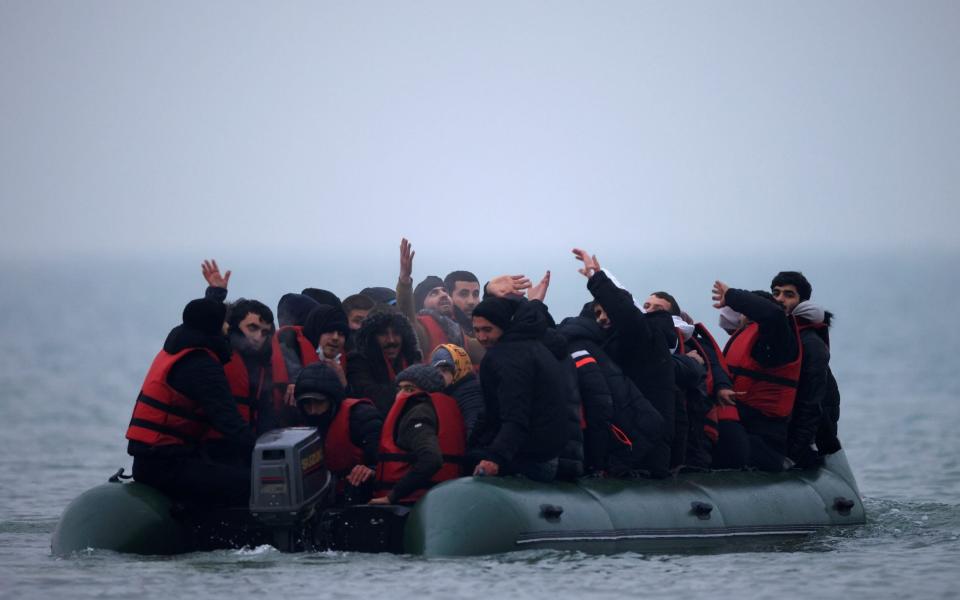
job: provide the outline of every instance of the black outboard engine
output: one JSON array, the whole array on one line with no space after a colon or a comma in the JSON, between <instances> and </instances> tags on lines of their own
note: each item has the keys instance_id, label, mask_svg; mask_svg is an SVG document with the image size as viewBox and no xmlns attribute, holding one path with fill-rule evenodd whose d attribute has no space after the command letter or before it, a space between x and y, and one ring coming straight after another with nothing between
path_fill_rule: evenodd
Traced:
<instances>
[{"instance_id":1,"label":"black outboard engine","mask_svg":"<svg viewBox=\"0 0 960 600\"><path fill-rule=\"evenodd\" d=\"M318 515L325 508L333 504L335 496L335 481L325 466L323 441L315 428L296 427L270 431L258 438L253 454L250 511L253 516L273 531L274 546L281 551L289 552L314 549L314 529Z\"/></svg>"}]
</instances>

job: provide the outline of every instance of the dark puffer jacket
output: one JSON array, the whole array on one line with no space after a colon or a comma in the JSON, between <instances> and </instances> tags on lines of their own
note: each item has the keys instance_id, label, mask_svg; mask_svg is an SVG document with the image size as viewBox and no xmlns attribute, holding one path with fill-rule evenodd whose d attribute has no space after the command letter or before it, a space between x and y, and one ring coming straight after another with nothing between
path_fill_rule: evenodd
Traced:
<instances>
[{"instance_id":1,"label":"dark puffer jacket","mask_svg":"<svg viewBox=\"0 0 960 600\"><path fill-rule=\"evenodd\" d=\"M347 361L348 392L351 397L371 399L380 410L384 419L392 406L397 390L386 361L376 337L392 326L401 339L400 353L392 365L394 376L408 366L419 363L422 355L418 345L417 338L409 321L401 314L394 309L379 306L367 316L356 336L356 350L349 354Z\"/></svg>"},{"instance_id":2,"label":"dark puffer jacket","mask_svg":"<svg viewBox=\"0 0 960 600\"><path fill-rule=\"evenodd\" d=\"M567 339L568 349L579 365L577 371L587 427L585 431L585 446L588 468L592 470L607 470L615 474L627 471L645 470L657 476L666 474L669 449L663 439L663 417L602 348L608 334L596 322L592 316L566 318L561 324L559 331ZM615 425L629 440L629 445L610 428Z\"/></svg>"},{"instance_id":3,"label":"dark puffer jacket","mask_svg":"<svg viewBox=\"0 0 960 600\"><path fill-rule=\"evenodd\" d=\"M486 406L484 417L474 432L471 446L478 449L480 458L492 461L502 466L516 459L540 462L558 458L568 442L579 434L579 422L571 418L571 407L575 404L567 375L562 365L542 341L550 322L546 307L538 301L530 301L520 306L497 344L490 348L481 364L480 379Z\"/></svg>"}]
</instances>

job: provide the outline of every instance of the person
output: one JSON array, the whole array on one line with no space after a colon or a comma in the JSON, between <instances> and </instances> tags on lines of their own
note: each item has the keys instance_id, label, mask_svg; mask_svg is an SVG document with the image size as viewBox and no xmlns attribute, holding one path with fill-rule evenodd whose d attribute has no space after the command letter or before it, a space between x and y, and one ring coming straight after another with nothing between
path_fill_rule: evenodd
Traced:
<instances>
[{"instance_id":1,"label":"person","mask_svg":"<svg viewBox=\"0 0 960 600\"><path fill-rule=\"evenodd\" d=\"M538 300L524 301L518 299L491 297L480 302L474 310L473 323L478 341L485 346L487 352L480 366L480 380L485 402L484 416L473 432L470 442L471 452L479 461L473 471L474 475L497 475L520 474L537 481L548 482L556 477L561 453L569 441L580 434L578 416L572 413L573 393L560 362L541 341L551 319L545 305Z\"/></svg>"},{"instance_id":2,"label":"person","mask_svg":"<svg viewBox=\"0 0 960 600\"><path fill-rule=\"evenodd\" d=\"M299 414L299 425L315 426L323 437L325 463L330 472L338 478L337 490L340 495L346 495L351 503L368 500L371 490L365 484L372 482L377 462L377 452L383 421L379 411L369 399L357 398L347 398L339 375L329 362L317 362L303 368L298 375L295 385L295 399Z\"/></svg>"},{"instance_id":3,"label":"person","mask_svg":"<svg viewBox=\"0 0 960 600\"><path fill-rule=\"evenodd\" d=\"M837 383L830 367L829 329L834 315L811 301L812 286L802 273L794 271L782 271L771 280L771 292L786 313L796 318L802 347L801 375L788 433L788 457L802 467L814 466L820 462L819 455L831 454L841 448L837 435L840 399Z\"/></svg>"},{"instance_id":4,"label":"person","mask_svg":"<svg viewBox=\"0 0 960 600\"><path fill-rule=\"evenodd\" d=\"M401 242L400 251L400 271L397 287L397 305L401 312L412 324L420 346L424 353L429 354L436 347L442 344L453 343L466 349L473 363L480 364L485 350L475 339L465 336L463 330L454 319L454 305L444 285L443 280L436 276L428 276L414 288L412 276L414 252L408 240L404 238Z\"/></svg>"},{"instance_id":5,"label":"person","mask_svg":"<svg viewBox=\"0 0 960 600\"><path fill-rule=\"evenodd\" d=\"M573 249L573 255L584 264L578 271L587 278L587 289L602 308L610 324L610 336L604 348L613 360L633 382L663 418L663 440L668 448L673 448L676 417L675 369L671 350L676 344L676 334L672 318L662 311L643 313L630 293L603 269L595 256L582 249ZM658 447L659 455L648 457L655 472L664 472L671 464L670 452Z\"/></svg>"},{"instance_id":6,"label":"person","mask_svg":"<svg viewBox=\"0 0 960 600\"><path fill-rule=\"evenodd\" d=\"M463 418L467 439L471 435L484 410L484 403L482 390L469 356L464 349L453 344L445 344L437 347L430 357L429 363L436 368L444 379L445 385L442 391L456 400Z\"/></svg>"},{"instance_id":7,"label":"person","mask_svg":"<svg viewBox=\"0 0 960 600\"><path fill-rule=\"evenodd\" d=\"M478 278L470 271L458 270L447 274L443 281L444 286L453 301L455 319L463 331L465 335L473 337L472 320L472 314L473 310L480 300L480 284Z\"/></svg>"},{"instance_id":8,"label":"person","mask_svg":"<svg viewBox=\"0 0 960 600\"><path fill-rule=\"evenodd\" d=\"M182 324L172 329L146 375L127 430L128 452L133 458L133 477L137 481L154 487L173 498L204 507L247 505L250 491L250 469L238 465L244 462L241 457L251 454L255 439L254 432L241 416L231 392L223 366L230 358L230 347L225 332L226 308L223 303L207 299L197 299L188 303L183 311ZM205 454L202 441L211 428L218 433L222 450L232 445L233 455L220 462Z\"/></svg>"},{"instance_id":9,"label":"person","mask_svg":"<svg viewBox=\"0 0 960 600\"><path fill-rule=\"evenodd\" d=\"M387 306L379 306L368 315L357 335L356 350L348 355L346 373L350 394L356 397L370 398L385 418L396 396L396 374L411 365L421 361L422 357L415 333L409 321L395 309Z\"/></svg>"},{"instance_id":10,"label":"person","mask_svg":"<svg viewBox=\"0 0 960 600\"><path fill-rule=\"evenodd\" d=\"M309 287L301 290L301 295L307 296L314 300L318 304L331 306L342 310L342 303L339 297L332 292L324 289Z\"/></svg>"},{"instance_id":11,"label":"person","mask_svg":"<svg viewBox=\"0 0 960 600\"><path fill-rule=\"evenodd\" d=\"M658 470L658 465L650 457L665 456L669 450L662 438L663 418L603 349L609 334L609 322L602 308L594 302L587 302L579 316L563 319L558 330L567 342L567 349L575 365L584 416L584 437L585 469L588 475L621 477L645 474L661 477L669 473L664 469Z\"/></svg>"},{"instance_id":12,"label":"person","mask_svg":"<svg viewBox=\"0 0 960 600\"><path fill-rule=\"evenodd\" d=\"M273 388L273 407L278 420L282 423L292 418L295 412L294 393L294 384L296 376L303 367L320 360L316 348L317 344L306 337L303 332L303 327L311 311L319 305L312 298L300 294L288 293L281 297L278 304L277 316L279 328L271 340L271 373Z\"/></svg>"},{"instance_id":13,"label":"person","mask_svg":"<svg viewBox=\"0 0 960 600\"><path fill-rule=\"evenodd\" d=\"M455 399L439 391L445 386L444 378L436 368L430 365L416 364L405 369L397 375L398 393L384 424L381 435L374 496L370 504L394 504L416 502L432 485L461 476L466 440L463 419Z\"/></svg>"},{"instance_id":14,"label":"person","mask_svg":"<svg viewBox=\"0 0 960 600\"><path fill-rule=\"evenodd\" d=\"M377 305L396 306L397 301L396 296L396 291L393 289L385 287L366 287L360 291L360 294L368 297Z\"/></svg>"},{"instance_id":15,"label":"person","mask_svg":"<svg viewBox=\"0 0 960 600\"><path fill-rule=\"evenodd\" d=\"M274 332L274 315L268 306L256 300L240 298L227 306L228 337L232 351L231 358L223 367L240 414L258 435L275 428L275 422L271 397L270 360L270 341ZM202 264L202 273L208 285L204 298L223 303L226 299L230 270L221 276L216 260L205 260ZM215 440L220 436L214 429L208 432L207 450L211 453L217 453Z\"/></svg>"},{"instance_id":16,"label":"person","mask_svg":"<svg viewBox=\"0 0 960 600\"><path fill-rule=\"evenodd\" d=\"M796 321L785 313L769 293L761 291L752 292L732 288L720 281L715 281L713 289L714 308L729 306L747 319L746 324L728 340L725 350L725 357L733 377L734 391L743 393L737 398L737 409L740 422L747 436L748 449L747 464L765 471L780 471L792 465L787 456L787 440L789 419L794 406L802 359L802 351Z\"/></svg>"},{"instance_id":17,"label":"person","mask_svg":"<svg viewBox=\"0 0 960 600\"><path fill-rule=\"evenodd\" d=\"M363 321L376 304L371 298L365 295L359 293L348 296L343 300L342 305L343 310L346 314L348 323L351 333L355 334L360 328Z\"/></svg>"},{"instance_id":18,"label":"person","mask_svg":"<svg viewBox=\"0 0 960 600\"><path fill-rule=\"evenodd\" d=\"M350 333L347 317L343 310L337 307L329 305L319 305L310 312L303 327L303 334L309 342L316 344L320 361L327 362L330 367L336 371L343 385L347 384L345 373L346 362L345 345Z\"/></svg>"}]
</instances>

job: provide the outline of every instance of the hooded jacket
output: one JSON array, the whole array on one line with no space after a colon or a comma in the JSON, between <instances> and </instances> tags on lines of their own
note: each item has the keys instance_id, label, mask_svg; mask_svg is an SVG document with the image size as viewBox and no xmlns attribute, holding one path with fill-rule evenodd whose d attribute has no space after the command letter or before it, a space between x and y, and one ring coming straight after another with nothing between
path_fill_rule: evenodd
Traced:
<instances>
[{"instance_id":1,"label":"hooded jacket","mask_svg":"<svg viewBox=\"0 0 960 600\"><path fill-rule=\"evenodd\" d=\"M389 411L396 394L395 378L397 373L421 360L421 354L416 335L409 321L401 314L390 308L377 308L368 315L356 336L356 350L348 355L347 368L348 390L351 396L372 399L384 418ZM377 340L377 335L384 332L391 325L401 339L400 353L392 364L388 364Z\"/></svg>"},{"instance_id":2,"label":"hooded jacket","mask_svg":"<svg viewBox=\"0 0 960 600\"><path fill-rule=\"evenodd\" d=\"M839 449L839 442L836 437L836 424L839 414L839 394L836 382L830 368L829 329L833 315L806 301L798 305L793 312L798 322L803 356L797 394L788 430L787 451L789 457L801 466L808 466L817 462L810 447L815 441L821 453L830 453Z\"/></svg>"},{"instance_id":3,"label":"hooded jacket","mask_svg":"<svg viewBox=\"0 0 960 600\"><path fill-rule=\"evenodd\" d=\"M577 368L578 380L586 421L585 446L588 468L592 470L608 470L614 473L636 470L647 470L659 475L666 472L669 449L663 439L663 418L631 380L603 349L608 333L597 324L590 309L578 316L565 319L558 330L566 338L569 350Z\"/></svg>"},{"instance_id":4,"label":"hooded jacket","mask_svg":"<svg viewBox=\"0 0 960 600\"><path fill-rule=\"evenodd\" d=\"M480 379L486 407L483 419L474 431L472 446L478 448L481 458L503 465L517 459L542 462L558 458L569 440L575 438L579 428L578 420L571 418L571 407L575 403L567 374L561 364L542 341L551 320L545 306L539 300L520 304L498 342L488 350L480 368Z\"/></svg>"}]
</instances>

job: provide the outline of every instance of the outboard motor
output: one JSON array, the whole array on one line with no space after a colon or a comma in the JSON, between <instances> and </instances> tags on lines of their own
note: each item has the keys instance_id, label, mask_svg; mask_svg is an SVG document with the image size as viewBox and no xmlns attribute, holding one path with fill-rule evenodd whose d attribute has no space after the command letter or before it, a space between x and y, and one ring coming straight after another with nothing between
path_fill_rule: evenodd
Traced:
<instances>
[{"instance_id":1,"label":"outboard motor","mask_svg":"<svg viewBox=\"0 0 960 600\"><path fill-rule=\"evenodd\" d=\"M259 438L253 451L250 512L258 520L272 530L275 548L287 552L315 549L313 530L320 511L333 504L335 493L335 481L325 466L323 441L315 428L296 427L270 431Z\"/></svg>"}]
</instances>

